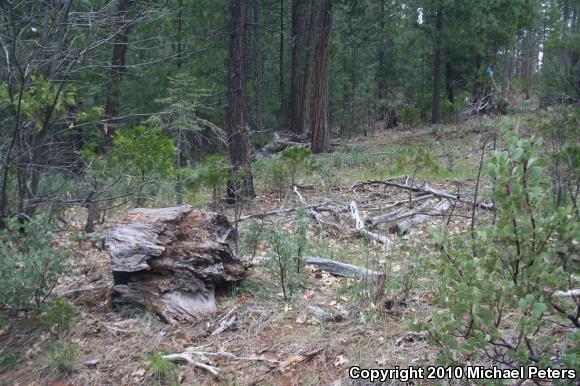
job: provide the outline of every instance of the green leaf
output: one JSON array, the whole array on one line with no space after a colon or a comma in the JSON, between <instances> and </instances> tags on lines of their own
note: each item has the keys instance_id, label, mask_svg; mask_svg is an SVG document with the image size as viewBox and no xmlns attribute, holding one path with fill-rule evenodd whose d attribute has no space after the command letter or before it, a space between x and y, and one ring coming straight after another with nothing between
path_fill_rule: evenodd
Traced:
<instances>
[{"instance_id":1,"label":"green leaf","mask_svg":"<svg viewBox=\"0 0 580 386\"><path fill-rule=\"evenodd\" d=\"M532 309L532 312L536 315L540 315L545 312L546 312L548 308L547 307L544 303L535 303Z\"/></svg>"}]
</instances>

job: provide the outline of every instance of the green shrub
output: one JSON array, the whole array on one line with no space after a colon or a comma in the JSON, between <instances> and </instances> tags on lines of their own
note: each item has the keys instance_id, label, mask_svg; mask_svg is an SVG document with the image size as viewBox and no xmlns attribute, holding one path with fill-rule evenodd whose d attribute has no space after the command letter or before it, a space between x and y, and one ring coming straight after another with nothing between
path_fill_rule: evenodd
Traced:
<instances>
[{"instance_id":1,"label":"green shrub","mask_svg":"<svg viewBox=\"0 0 580 386\"><path fill-rule=\"evenodd\" d=\"M7 371L13 368L17 365L20 360L20 355L16 352L6 349L0 349L0 371Z\"/></svg>"},{"instance_id":2,"label":"green shrub","mask_svg":"<svg viewBox=\"0 0 580 386\"><path fill-rule=\"evenodd\" d=\"M52 237L53 227L41 216L32 218L29 222L22 223L16 218L9 219L6 228L0 231L0 308L27 308L33 301L38 308L44 303L56 285L60 275L67 273L70 268L64 251L53 246Z\"/></svg>"},{"instance_id":3,"label":"green shrub","mask_svg":"<svg viewBox=\"0 0 580 386\"><path fill-rule=\"evenodd\" d=\"M220 191L224 189L229 176L229 160L221 154L215 154L206 157L202 162L200 171L198 175L198 183L210 189L212 193L212 199L213 207L216 208L218 204L220 196Z\"/></svg>"},{"instance_id":4,"label":"green shrub","mask_svg":"<svg viewBox=\"0 0 580 386\"><path fill-rule=\"evenodd\" d=\"M281 155L281 158L288 170L291 180L292 187L295 183L296 175L300 168L304 166L307 160L312 154L310 150L306 148L297 146L293 146L284 150Z\"/></svg>"},{"instance_id":5,"label":"green shrub","mask_svg":"<svg viewBox=\"0 0 580 386\"><path fill-rule=\"evenodd\" d=\"M72 324L75 315L73 308L69 302L62 298L56 298L49 302L44 309L39 318L39 324L42 328L47 329L55 328L58 331L65 331Z\"/></svg>"},{"instance_id":6,"label":"green shrub","mask_svg":"<svg viewBox=\"0 0 580 386\"><path fill-rule=\"evenodd\" d=\"M172 362L166 359L160 354L156 352L148 354L146 361L147 373L159 383L166 380L171 381L175 380L176 370L177 366Z\"/></svg>"},{"instance_id":7,"label":"green shrub","mask_svg":"<svg viewBox=\"0 0 580 386\"><path fill-rule=\"evenodd\" d=\"M488 174L494 190L493 195L497 216L494 224L477 228L472 237L457 236L449 237L433 231L441 255L430 265L438 279L436 304L441 310L433 313L431 322L417 325L419 329L427 331L432 341L440 350L439 364L458 364L482 359L515 367L532 365L558 367L562 365L579 370L578 346L580 335L576 332L563 336L552 332L556 325L577 330L580 305L568 298L554 296L554 291L579 287L574 275L578 272L577 260L580 225L571 207L553 210L551 206L552 194L549 184L544 182L542 160L539 156L541 142L533 137L529 140L521 139L514 133L504 130L508 145L508 151L494 153L488 168Z\"/></svg>"},{"instance_id":8,"label":"green shrub","mask_svg":"<svg viewBox=\"0 0 580 386\"><path fill-rule=\"evenodd\" d=\"M307 244L307 238L306 234L308 227L308 222L304 217L304 210L299 210L296 221L297 231L295 234L291 234L285 229L278 224L268 228L264 229L263 236L269 247L272 257L268 262L268 268L273 277L277 279L282 290L285 301L290 298L303 281L302 267L304 263L302 257L305 251Z\"/></svg>"},{"instance_id":9,"label":"green shrub","mask_svg":"<svg viewBox=\"0 0 580 386\"><path fill-rule=\"evenodd\" d=\"M269 165L269 172L271 180L272 186L278 191L279 199L281 200L288 176L288 171L284 164L281 160L277 159L272 161Z\"/></svg>"},{"instance_id":10,"label":"green shrub","mask_svg":"<svg viewBox=\"0 0 580 386\"><path fill-rule=\"evenodd\" d=\"M74 370L75 366L75 362L77 353L75 345L69 342L58 340L51 345L48 350L47 355L47 363L49 367L57 371L64 373L70 373Z\"/></svg>"},{"instance_id":11,"label":"green shrub","mask_svg":"<svg viewBox=\"0 0 580 386\"><path fill-rule=\"evenodd\" d=\"M418 109L412 106L407 106L402 109L401 119L402 121L405 126L413 127L417 125L420 121L420 113Z\"/></svg>"},{"instance_id":12,"label":"green shrub","mask_svg":"<svg viewBox=\"0 0 580 386\"><path fill-rule=\"evenodd\" d=\"M175 155L176 149L171 138L164 134L163 129L155 127L137 126L132 128L120 131L113 140L114 148L110 153L110 157L114 164L129 173L134 173L139 178L136 205L142 206L144 202L144 193L152 195L156 192L148 192L144 191L146 185L150 186L155 186L159 185L156 180L150 178L159 176L165 178L173 176L175 164Z\"/></svg>"}]
</instances>

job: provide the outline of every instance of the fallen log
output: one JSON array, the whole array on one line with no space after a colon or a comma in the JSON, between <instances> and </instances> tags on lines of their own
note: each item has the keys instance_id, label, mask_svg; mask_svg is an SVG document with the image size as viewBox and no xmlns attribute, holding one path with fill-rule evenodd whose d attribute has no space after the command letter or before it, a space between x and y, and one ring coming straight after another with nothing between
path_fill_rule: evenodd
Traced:
<instances>
[{"instance_id":1,"label":"fallen log","mask_svg":"<svg viewBox=\"0 0 580 386\"><path fill-rule=\"evenodd\" d=\"M384 276L382 273L361 267L350 264L324 258L308 256L303 258L304 264L307 265L312 265L323 271L337 276L354 278L358 278L367 276L372 277L377 277ZM271 260L271 256L254 256L253 260L259 264L263 264Z\"/></svg>"},{"instance_id":2,"label":"fallen log","mask_svg":"<svg viewBox=\"0 0 580 386\"><path fill-rule=\"evenodd\" d=\"M304 260L305 265L313 265L321 270L332 274L338 276L356 278L367 276L372 277L378 277L383 275L382 273L361 267L333 260L315 257L305 257Z\"/></svg>"},{"instance_id":3,"label":"fallen log","mask_svg":"<svg viewBox=\"0 0 580 386\"><path fill-rule=\"evenodd\" d=\"M246 273L247 265L238 258L229 246L228 241L233 241L237 236L226 217L220 214L193 209L188 205L176 207L153 209L134 209L114 227L105 233L105 246L110 255L114 284L111 298L113 303L131 303L150 308L165 322L172 323L181 320L190 320L204 314L216 312L214 292L216 286L242 279Z\"/></svg>"},{"instance_id":4,"label":"fallen log","mask_svg":"<svg viewBox=\"0 0 580 386\"><path fill-rule=\"evenodd\" d=\"M439 216L445 212L451 206L451 202L448 200L442 200L429 210L425 212L420 212L426 208L420 208L418 213L413 216L402 221L393 223L388 229L390 233L400 233L405 231L413 226L421 224L430 218L434 216Z\"/></svg>"},{"instance_id":5,"label":"fallen log","mask_svg":"<svg viewBox=\"0 0 580 386\"><path fill-rule=\"evenodd\" d=\"M261 218L273 215L276 215L296 211L302 208L307 209L305 210L312 209L317 209L326 206L331 202L323 202L325 203L310 205L304 208L302 205L289 208L281 209L276 209L260 213L255 213L240 217L239 220L242 221L255 218Z\"/></svg>"},{"instance_id":6,"label":"fallen log","mask_svg":"<svg viewBox=\"0 0 580 386\"><path fill-rule=\"evenodd\" d=\"M396 210L382 215L376 216L366 220L366 223L374 227L375 227L380 224L389 222L396 218L397 218L403 215L408 212L408 208L400 208Z\"/></svg>"},{"instance_id":7,"label":"fallen log","mask_svg":"<svg viewBox=\"0 0 580 386\"><path fill-rule=\"evenodd\" d=\"M381 184L402 189L408 190L419 193L424 195L431 194L437 197L452 200L471 205L474 205L472 200L465 199L449 193L433 188L426 184L424 187L420 187L397 183L386 180L371 180L367 183L372 183ZM475 204L477 207L488 210L493 210L493 204L488 204L480 202Z\"/></svg>"},{"instance_id":8,"label":"fallen log","mask_svg":"<svg viewBox=\"0 0 580 386\"><path fill-rule=\"evenodd\" d=\"M322 309L322 308L315 306L308 306L306 311L312 314L317 318L322 321L327 322L339 322L345 320L348 316L348 311L340 311L333 314Z\"/></svg>"}]
</instances>

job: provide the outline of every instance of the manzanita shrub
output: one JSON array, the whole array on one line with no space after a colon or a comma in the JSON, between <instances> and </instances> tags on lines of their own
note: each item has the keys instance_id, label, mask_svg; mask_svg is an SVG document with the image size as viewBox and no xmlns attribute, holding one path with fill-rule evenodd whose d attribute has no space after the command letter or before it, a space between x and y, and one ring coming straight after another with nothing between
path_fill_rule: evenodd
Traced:
<instances>
[{"instance_id":1,"label":"manzanita shrub","mask_svg":"<svg viewBox=\"0 0 580 386\"><path fill-rule=\"evenodd\" d=\"M438 258L432 261L431 267L438 279L436 286L436 305L439 309L434 312L429 322L416 323L415 328L427 332L431 342L439 348L438 364L490 364L517 368L521 366L562 367L578 370L580 362L579 351L580 301L578 297L564 296L559 292L578 288L578 243L580 239L580 223L575 210L571 206L554 209L550 178L544 175L544 163L540 155L541 140L536 138L525 139L510 131L504 130L508 150L493 153L487 171L492 186L496 213L487 225L478 226L473 234L449 236L439 232L432 232L440 252Z\"/></svg>"},{"instance_id":2,"label":"manzanita shrub","mask_svg":"<svg viewBox=\"0 0 580 386\"><path fill-rule=\"evenodd\" d=\"M26 222L20 222L17 217L9 220L5 229L0 230L0 310L7 308L27 308L33 305L40 307L50 295L57 283L59 276L67 272L69 268L65 252L54 247L52 237L53 228L43 216L37 216Z\"/></svg>"}]
</instances>

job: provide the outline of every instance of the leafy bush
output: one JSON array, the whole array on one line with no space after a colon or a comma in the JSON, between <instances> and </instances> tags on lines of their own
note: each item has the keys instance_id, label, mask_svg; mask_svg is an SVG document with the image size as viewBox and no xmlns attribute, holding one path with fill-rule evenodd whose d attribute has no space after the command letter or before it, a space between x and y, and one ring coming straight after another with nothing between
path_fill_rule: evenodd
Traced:
<instances>
[{"instance_id":1,"label":"leafy bush","mask_svg":"<svg viewBox=\"0 0 580 386\"><path fill-rule=\"evenodd\" d=\"M45 302L57 283L59 276L68 272L69 266L66 260L66 253L54 247L52 241L53 228L42 216L32 218L29 222L22 223L16 218L9 219L6 228L0 231L0 295L0 308L27 308L33 301L38 308Z\"/></svg>"},{"instance_id":2,"label":"leafy bush","mask_svg":"<svg viewBox=\"0 0 580 386\"><path fill-rule=\"evenodd\" d=\"M578 272L577 262L572 261L578 254L578 244L580 237L580 224L572 209L563 207L553 210L549 204L552 200L550 186L542 181L543 163L539 155L541 141L534 138L527 140L519 138L515 133L505 132L509 150L494 153L488 168L489 179L494 187L493 195L498 214L494 225L478 228L470 239L460 236L448 237L433 231L441 255L431 265L438 280L436 303L442 310L433 314L431 323L417 324L418 328L428 332L432 342L440 349L439 363L460 363L482 360L517 367L531 365L558 367L563 366L579 369L578 351L579 333L555 334L553 328L558 325L578 328L580 303L553 294L558 290L565 291L578 286L572 272Z\"/></svg>"},{"instance_id":3,"label":"leafy bush","mask_svg":"<svg viewBox=\"0 0 580 386\"><path fill-rule=\"evenodd\" d=\"M49 367L57 371L64 373L70 373L74 370L75 366L75 361L77 353L76 347L74 344L60 340L58 340L51 345L48 350L47 355L47 363Z\"/></svg>"},{"instance_id":4,"label":"leafy bush","mask_svg":"<svg viewBox=\"0 0 580 386\"><path fill-rule=\"evenodd\" d=\"M73 308L69 302L62 298L57 298L50 301L46 306L39 318L39 323L42 328L47 329L55 328L58 331L65 331L72 323L75 315Z\"/></svg>"}]
</instances>

